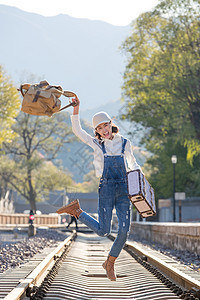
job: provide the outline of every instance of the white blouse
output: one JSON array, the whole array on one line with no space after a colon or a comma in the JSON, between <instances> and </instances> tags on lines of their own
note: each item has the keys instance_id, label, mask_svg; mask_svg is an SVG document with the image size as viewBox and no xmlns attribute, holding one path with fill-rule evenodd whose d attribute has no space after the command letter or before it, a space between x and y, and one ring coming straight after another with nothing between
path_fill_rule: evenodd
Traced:
<instances>
[{"instance_id":1,"label":"white blouse","mask_svg":"<svg viewBox=\"0 0 200 300\"><path fill-rule=\"evenodd\" d=\"M104 156L102 151L100 148L94 141L95 138L93 137L84 130L82 129L79 118L79 115L72 115L71 117L72 125L72 129L75 135L82 141L91 147L94 151L94 159L93 163L95 168L97 178L101 176L103 172L104 160ZM121 155L122 145L122 141L121 137L123 137L119 134L114 134L114 138L111 140L107 139L103 139L104 141L105 148L108 155ZM141 169L139 165L137 163L132 151L132 147L130 142L127 138L127 142L125 147L124 158L126 169L128 171L137 169Z\"/></svg>"}]
</instances>

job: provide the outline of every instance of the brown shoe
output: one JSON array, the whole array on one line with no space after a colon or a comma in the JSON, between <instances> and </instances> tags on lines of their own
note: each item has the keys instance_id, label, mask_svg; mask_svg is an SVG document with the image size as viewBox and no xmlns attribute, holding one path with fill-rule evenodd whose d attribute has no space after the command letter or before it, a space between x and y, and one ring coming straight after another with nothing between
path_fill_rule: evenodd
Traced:
<instances>
[{"instance_id":1,"label":"brown shoe","mask_svg":"<svg viewBox=\"0 0 200 300\"><path fill-rule=\"evenodd\" d=\"M116 281L116 277L114 269L114 264L117 257L114 257L109 255L107 259L102 265L105 270L106 270L106 272L108 279L110 279L112 281Z\"/></svg>"},{"instance_id":2,"label":"brown shoe","mask_svg":"<svg viewBox=\"0 0 200 300\"><path fill-rule=\"evenodd\" d=\"M77 218L78 218L83 211L82 210L80 207L78 198L77 200L72 201L71 203L58 209L56 212L56 213L60 214L65 213L69 214Z\"/></svg>"}]
</instances>

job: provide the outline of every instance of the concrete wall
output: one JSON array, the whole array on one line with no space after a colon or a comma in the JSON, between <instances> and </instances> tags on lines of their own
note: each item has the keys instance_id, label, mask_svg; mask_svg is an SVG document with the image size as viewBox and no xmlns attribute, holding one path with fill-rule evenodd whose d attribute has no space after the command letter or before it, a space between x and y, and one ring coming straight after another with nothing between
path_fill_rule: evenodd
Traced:
<instances>
[{"instance_id":1,"label":"concrete wall","mask_svg":"<svg viewBox=\"0 0 200 300\"><path fill-rule=\"evenodd\" d=\"M196 254L196 255L200 255L200 223L163 223L151 222L153 223L147 222L132 222L131 227L131 234L138 236L152 242L156 242L166 246L167 247L184 251L187 250Z\"/></svg>"}]
</instances>

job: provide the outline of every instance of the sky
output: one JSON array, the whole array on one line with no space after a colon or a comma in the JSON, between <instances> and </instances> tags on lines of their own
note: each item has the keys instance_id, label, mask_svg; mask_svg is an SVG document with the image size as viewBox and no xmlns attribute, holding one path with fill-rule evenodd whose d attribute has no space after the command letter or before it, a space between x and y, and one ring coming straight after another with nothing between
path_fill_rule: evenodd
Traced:
<instances>
[{"instance_id":1,"label":"sky","mask_svg":"<svg viewBox=\"0 0 200 300\"><path fill-rule=\"evenodd\" d=\"M132 20L138 17L141 13L149 10L159 3L159 0L58 0L54 1L50 0L0 0L0 4L3 4L16 7L25 11L30 12L36 13L40 14L44 16L54 16L60 14L66 14L73 17L82 18L86 18L92 20L99 20L107 22L114 25L121 26L125 26L130 24Z\"/></svg>"}]
</instances>

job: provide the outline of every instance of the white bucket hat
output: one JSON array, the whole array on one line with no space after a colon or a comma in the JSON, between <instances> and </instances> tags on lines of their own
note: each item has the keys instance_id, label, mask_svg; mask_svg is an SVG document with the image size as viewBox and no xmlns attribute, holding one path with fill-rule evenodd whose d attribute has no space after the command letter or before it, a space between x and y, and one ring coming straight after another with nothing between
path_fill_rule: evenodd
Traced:
<instances>
[{"instance_id":1,"label":"white bucket hat","mask_svg":"<svg viewBox=\"0 0 200 300\"><path fill-rule=\"evenodd\" d=\"M94 115L92 120L93 124L93 127L96 128L99 124L104 123L112 121L111 120L110 116L105 112L101 111L103 112L99 112Z\"/></svg>"}]
</instances>

